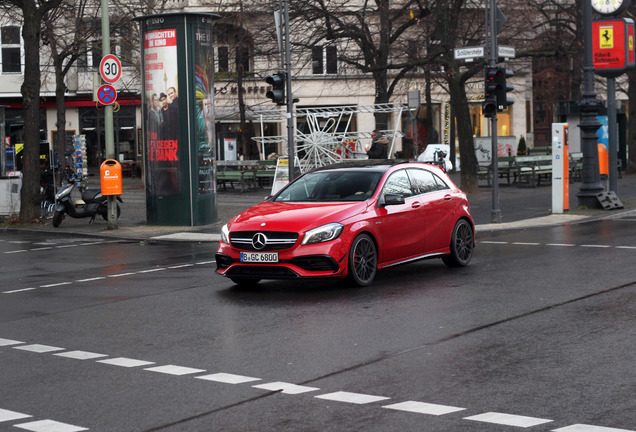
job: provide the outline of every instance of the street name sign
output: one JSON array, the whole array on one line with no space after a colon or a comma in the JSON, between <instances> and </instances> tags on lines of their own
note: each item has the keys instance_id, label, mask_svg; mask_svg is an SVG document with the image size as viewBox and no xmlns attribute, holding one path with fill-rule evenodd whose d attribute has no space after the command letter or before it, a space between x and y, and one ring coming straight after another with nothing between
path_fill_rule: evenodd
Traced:
<instances>
[{"instance_id":1,"label":"street name sign","mask_svg":"<svg viewBox=\"0 0 636 432\"><path fill-rule=\"evenodd\" d=\"M468 61L472 61L472 59L477 58L483 58L485 54L484 47L474 46L476 47L472 47L454 48L454 58L457 60L464 59Z\"/></svg>"}]
</instances>

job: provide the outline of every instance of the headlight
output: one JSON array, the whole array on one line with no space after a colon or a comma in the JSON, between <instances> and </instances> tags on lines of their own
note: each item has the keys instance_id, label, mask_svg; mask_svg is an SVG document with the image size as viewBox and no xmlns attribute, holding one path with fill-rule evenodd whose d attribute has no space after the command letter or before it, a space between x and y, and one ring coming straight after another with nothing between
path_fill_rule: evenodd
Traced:
<instances>
[{"instance_id":1,"label":"headlight","mask_svg":"<svg viewBox=\"0 0 636 432\"><path fill-rule=\"evenodd\" d=\"M303 239L301 244L303 245L319 243L333 240L337 238L341 234L344 227L342 224L336 223L330 223L317 228L311 230L306 233Z\"/></svg>"},{"instance_id":2,"label":"headlight","mask_svg":"<svg viewBox=\"0 0 636 432\"><path fill-rule=\"evenodd\" d=\"M229 245L230 244L229 237L229 230L227 224L225 224L222 228L221 233L222 238L221 241Z\"/></svg>"}]
</instances>

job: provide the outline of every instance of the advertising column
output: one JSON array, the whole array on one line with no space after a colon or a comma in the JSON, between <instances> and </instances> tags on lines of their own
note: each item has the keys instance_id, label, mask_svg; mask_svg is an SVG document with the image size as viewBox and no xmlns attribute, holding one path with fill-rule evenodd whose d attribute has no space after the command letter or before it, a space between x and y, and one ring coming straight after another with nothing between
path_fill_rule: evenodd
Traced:
<instances>
[{"instance_id":1,"label":"advertising column","mask_svg":"<svg viewBox=\"0 0 636 432\"><path fill-rule=\"evenodd\" d=\"M218 213L214 169L215 152L213 94L213 65L212 22L220 17L214 14L176 13L140 17L142 45L144 150L146 181L146 210L147 222L154 225L195 226L216 222Z\"/></svg>"}]
</instances>

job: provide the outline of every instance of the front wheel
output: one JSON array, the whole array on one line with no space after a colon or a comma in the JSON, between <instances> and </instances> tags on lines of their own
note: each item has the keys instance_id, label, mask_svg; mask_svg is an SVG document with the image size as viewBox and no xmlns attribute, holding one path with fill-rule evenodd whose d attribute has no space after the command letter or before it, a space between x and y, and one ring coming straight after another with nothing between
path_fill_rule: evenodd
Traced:
<instances>
[{"instance_id":1,"label":"front wheel","mask_svg":"<svg viewBox=\"0 0 636 432\"><path fill-rule=\"evenodd\" d=\"M451 250L451 254L442 258L443 262L450 267L459 267L466 266L471 260L474 248L474 233L471 225L466 219L461 219L456 224L453 231L450 248Z\"/></svg>"},{"instance_id":2,"label":"front wheel","mask_svg":"<svg viewBox=\"0 0 636 432\"><path fill-rule=\"evenodd\" d=\"M377 259L378 255L376 245L370 236L366 234L361 234L354 239L349 252L348 263L348 277L350 281L359 286L369 286L373 281L377 271Z\"/></svg>"},{"instance_id":3,"label":"front wheel","mask_svg":"<svg viewBox=\"0 0 636 432\"><path fill-rule=\"evenodd\" d=\"M54 213L52 220L52 225L55 227L59 227L61 224L65 216L65 211L55 210Z\"/></svg>"}]
</instances>

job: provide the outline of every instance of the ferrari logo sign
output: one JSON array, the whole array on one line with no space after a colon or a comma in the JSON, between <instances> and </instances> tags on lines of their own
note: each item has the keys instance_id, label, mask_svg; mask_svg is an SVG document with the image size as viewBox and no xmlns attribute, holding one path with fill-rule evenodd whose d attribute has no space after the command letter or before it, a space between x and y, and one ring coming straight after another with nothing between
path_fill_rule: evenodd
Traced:
<instances>
[{"instance_id":1,"label":"ferrari logo sign","mask_svg":"<svg viewBox=\"0 0 636 432\"><path fill-rule=\"evenodd\" d=\"M599 75L606 77L616 77L622 74L629 68L634 67L635 58L634 47L634 22L628 18L612 18L614 19L599 20L592 22L593 46L593 60L595 72Z\"/></svg>"},{"instance_id":2,"label":"ferrari logo sign","mask_svg":"<svg viewBox=\"0 0 636 432\"><path fill-rule=\"evenodd\" d=\"M614 39L613 26L599 26L599 49L614 49Z\"/></svg>"}]
</instances>

